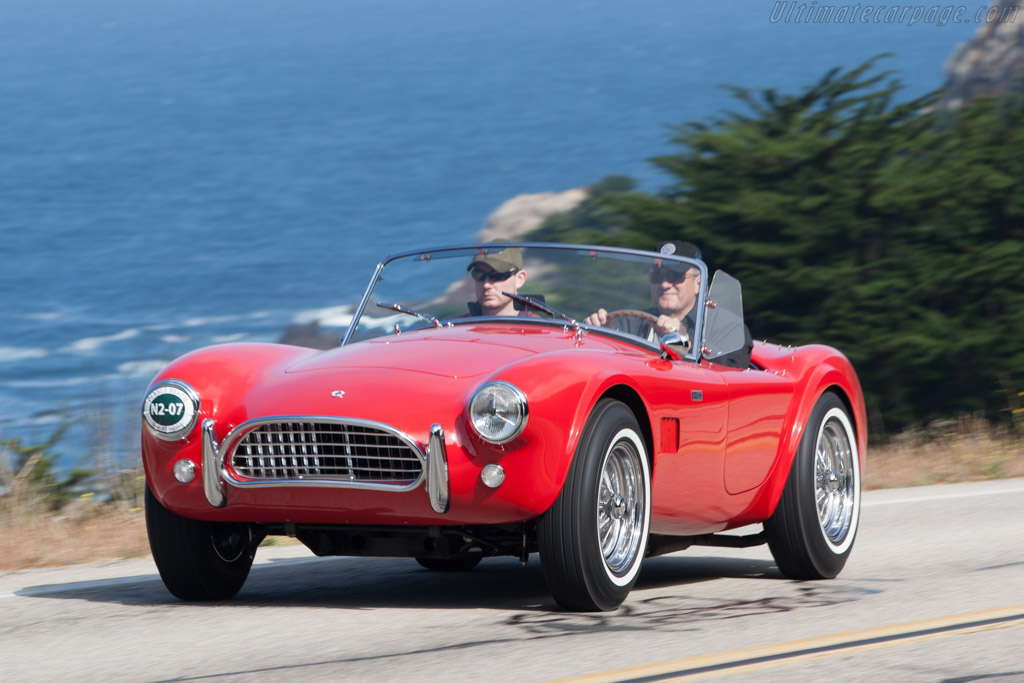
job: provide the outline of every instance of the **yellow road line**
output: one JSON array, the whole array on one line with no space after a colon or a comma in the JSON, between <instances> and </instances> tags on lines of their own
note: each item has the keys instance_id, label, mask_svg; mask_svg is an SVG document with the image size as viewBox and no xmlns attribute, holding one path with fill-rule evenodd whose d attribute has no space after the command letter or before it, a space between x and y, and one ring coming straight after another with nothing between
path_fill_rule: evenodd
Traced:
<instances>
[{"instance_id":1,"label":"yellow road line","mask_svg":"<svg viewBox=\"0 0 1024 683\"><path fill-rule=\"evenodd\" d=\"M1024 625L1024 604L861 630L806 639L678 659L657 663L562 679L551 683L652 683L656 681L693 680L790 664L800 661L889 647L927 640L993 629Z\"/></svg>"}]
</instances>

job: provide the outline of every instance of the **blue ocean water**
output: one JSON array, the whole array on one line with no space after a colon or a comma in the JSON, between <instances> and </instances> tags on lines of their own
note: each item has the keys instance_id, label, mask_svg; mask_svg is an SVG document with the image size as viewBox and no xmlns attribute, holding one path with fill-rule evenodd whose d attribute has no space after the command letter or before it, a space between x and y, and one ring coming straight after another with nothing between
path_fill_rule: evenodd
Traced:
<instances>
[{"instance_id":1,"label":"blue ocean water","mask_svg":"<svg viewBox=\"0 0 1024 683\"><path fill-rule=\"evenodd\" d=\"M944 59L979 27L975 24L800 23L769 20L776 3L757 0L594 0L554 3L535 0L149 0L2 0L0 15L0 438L42 439L62 416L107 416L104 425L64 445L64 466L97 447L130 453L138 424L136 412L148 379L167 361L198 346L230 340L276 340L287 324L315 319L343 321L348 307L357 301L376 261L388 253L418 246L472 241L489 213L512 195L584 186L610 173L630 175L652 190L668 183L645 160L671 150L666 127L738 107L720 84L798 91L833 66L851 67L880 52L895 53L884 65L897 71L912 96L940 86Z\"/></svg>"}]
</instances>

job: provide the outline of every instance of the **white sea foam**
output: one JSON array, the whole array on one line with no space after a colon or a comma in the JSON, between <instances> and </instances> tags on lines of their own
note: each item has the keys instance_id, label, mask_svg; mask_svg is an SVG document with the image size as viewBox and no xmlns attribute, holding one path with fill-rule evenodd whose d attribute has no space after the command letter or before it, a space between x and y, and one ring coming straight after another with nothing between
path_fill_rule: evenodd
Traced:
<instances>
[{"instance_id":1,"label":"white sea foam","mask_svg":"<svg viewBox=\"0 0 1024 683\"><path fill-rule=\"evenodd\" d=\"M364 326L368 329L376 329L389 330L393 329L396 324L402 326L416 321L406 315L398 314L382 318L363 318L360 322L360 330Z\"/></svg>"},{"instance_id":2,"label":"white sea foam","mask_svg":"<svg viewBox=\"0 0 1024 683\"><path fill-rule=\"evenodd\" d=\"M240 318L237 316L220 316L218 317L206 317L190 318L182 321L181 326L188 328L201 327L236 321Z\"/></svg>"},{"instance_id":3,"label":"white sea foam","mask_svg":"<svg viewBox=\"0 0 1024 683\"><path fill-rule=\"evenodd\" d=\"M118 375L108 374L110 375L88 376L79 376L60 379L40 380L14 380L6 383L6 386L12 388L32 389L45 388L63 388L81 386L91 384L95 384L124 378Z\"/></svg>"},{"instance_id":4,"label":"white sea foam","mask_svg":"<svg viewBox=\"0 0 1024 683\"><path fill-rule=\"evenodd\" d=\"M234 334L216 336L212 338L212 343L228 343L233 342L240 341L246 338L246 333L236 333Z\"/></svg>"},{"instance_id":5,"label":"white sea foam","mask_svg":"<svg viewBox=\"0 0 1024 683\"><path fill-rule=\"evenodd\" d=\"M168 334L160 336L160 341L171 344L176 343L182 343L190 341L191 338L183 335Z\"/></svg>"},{"instance_id":6,"label":"white sea foam","mask_svg":"<svg viewBox=\"0 0 1024 683\"><path fill-rule=\"evenodd\" d=\"M122 363L117 366L118 374L124 377L150 377L155 375L166 367L168 362L160 360L141 360Z\"/></svg>"},{"instance_id":7,"label":"white sea foam","mask_svg":"<svg viewBox=\"0 0 1024 683\"><path fill-rule=\"evenodd\" d=\"M347 327L352 321L354 313L355 307L351 305L345 305L299 312L293 316L292 321L295 324L303 325L318 321L321 325L329 327Z\"/></svg>"},{"instance_id":8,"label":"white sea foam","mask_svg":"<svg viewBox=\"0 0 1024 683\"><path fill-rule=\"evenodd\" d=\"M0 346L0 362L13 362L43 358L49 355L47 351L39 348L25 348Z\"/></svg>"},{"instance_id":9,"label":"white sea foam","mask_svg":"<svg viewBox=\"0 0 1024 683\"><path fill-rule=\"evenodd\" d=\"M140 334L141 330L137 328L129 328L113 335L86 338L76 341L62 350L73 353L94 353L104 344L133 338Z\"/></svg>"},{"instance_id":10,"label":"white sea foam","mask_svg":"<svg viewBox=\"0 0 1024 683\"><path fill-rule=\"evenodd\" d=\"M210 325L220 324L242 320L247 320L262 319L270 316L270 311L259 311L246 314L233 315L190 318L182 322L180 326L187 327L200 327Z\"/></svg>"}]
</instances>

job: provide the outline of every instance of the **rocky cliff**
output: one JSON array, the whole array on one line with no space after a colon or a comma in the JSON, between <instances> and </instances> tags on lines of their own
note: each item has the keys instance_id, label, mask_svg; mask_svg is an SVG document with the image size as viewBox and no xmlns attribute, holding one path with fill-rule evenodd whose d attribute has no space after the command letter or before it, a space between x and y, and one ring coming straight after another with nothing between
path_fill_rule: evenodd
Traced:
<instances>
[{"instance_id":1,"label":"rocky cliff","mask_svg":"<svg viewBox=\"0 0 1024 683\"><path fill-rule=\"evenodd\" d=\"M996 21L983 23L972 39L959 45L946 63L945 70L947 79L943 88L945 101L951 106L959 106L972 98L1014 91L1024 92L1024 0L998 0L993 3L988 15Z\"/></svg>"},{"instance_id":2,"label":"rocky cliff","mask_svg":"<svg viewBox=\"0 0 1024 683\"><path fill-rule=\"evenodd\" d=\"M589 191L585 188L575 188L567 191L519 195L501 204L489 217L484 228L477 236L477 242L504 241L517 241L528 232L537 228L550 216L559 213L567 212L575 208L587 198Z\"/></svg>"}]
</instances>

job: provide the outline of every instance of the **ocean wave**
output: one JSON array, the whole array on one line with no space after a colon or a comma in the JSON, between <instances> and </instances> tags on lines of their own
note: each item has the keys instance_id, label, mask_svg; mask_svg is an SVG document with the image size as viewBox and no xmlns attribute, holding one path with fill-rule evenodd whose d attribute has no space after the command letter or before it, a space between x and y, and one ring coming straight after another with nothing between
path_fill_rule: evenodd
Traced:
<instances>
[{"instance_id":1,"label":"ocean wave","mask_svg":"<svg viewBox=\"0 0 1024 683\"><path fill-rule=\"evenodd\" d=\"M38 389L63 388L74 387L123 379L125 378L119 375L107 374L108 375L88 376L78 376L59 379L33 380L15 380L5 383L5 387L25 389Z\"/></svg>"},{"instance_id":2,"label":"ocean wave","mask_svg":"<svg viewBox=\"0 0 1024 683\"><path fill-rule=\"evenodd\" d=\"M79 375L50 379L32 379L14 380L4 383L4 388L21 389L47 389L70 388L89 385L101 385L107 383L114 383L152 377L169 365L167 360L140 360L125 362L118 364L115 373L106 373L91 375Z\"/></svg>"},{"instance_id":3,"label":"ocean wave","mask_svg":"<svg viewBox=\"0 0 1024 683\"><path fill-rule=\"evenodd\" d=\"M257 311L252 313L223 316L216 316L189 318L182 322L180 326L188 328L200 327L220 324L242 320L253 320L266 318L270 316L270 311Z\"/></svg>"},{"instance_id":4,"label":"ocean wave","mask_svg":"<svg viewBox=\"0 0 1024 683\"><path fill-rule=\"evenodd\" d=\"M138 328L130 328L112 335L93 337L81 339L67 346L62 350L72 353L94 353L104 344L133 338L139 335L142 330Z\"/></svg>"},{"instance_id":5,"label":"ocean wave","mask_svg":"<svg viewBox=\"0 0 1024 683\"><path fill-rule=\"evenodd\" d=\"M244 333L234 333L234 334L214 336L211 341L218 344L234 342L243 340L248 336Z\"/></svg>"},{"instance_id":6,"label":"ocean wave","mask_svg":"<svg viewBox=\"0 0 1024 683\"><path fill-rule=\"evenodd\" d=\"M13 362L43 358L50 354L44 349L34 348L4 347L0 346L0 362Z\"/></svg>"},{"instance_id":7,"label":"ocean wave","mask_svg":"<svg viewBox=\"0 0 1024 683\"><path fill-rule=\"evenodd\" d=\"M159 360L142 360L122 363L116 367L120 377L151 377L155 375L165 368L169 364L165 361Z\"/></svg>"},{"instance_id":8,"label":"ocean wave","mask_svg":"<svg viewBox=\"0 0 1024 683\"><path fill-rule=\"evenodd\" d=\"M351 322L354 316L355 306L351 305L343 305L299 312L292 317L292 323L302 325L318 322L320 325L330 327L347 327Z\"/></svg>"},{"instance_id":9,"label":"ocean wave","mask_svg":"<svg viewBox=\"0 0 1024 683\"><path fill-rule=\"evenodd\" d=\"M25 318L32 320L47 321L60 319L64 314L54 311L52 312L47 312L31 313L26 315Z\"/></svg>"}]
</instances>

